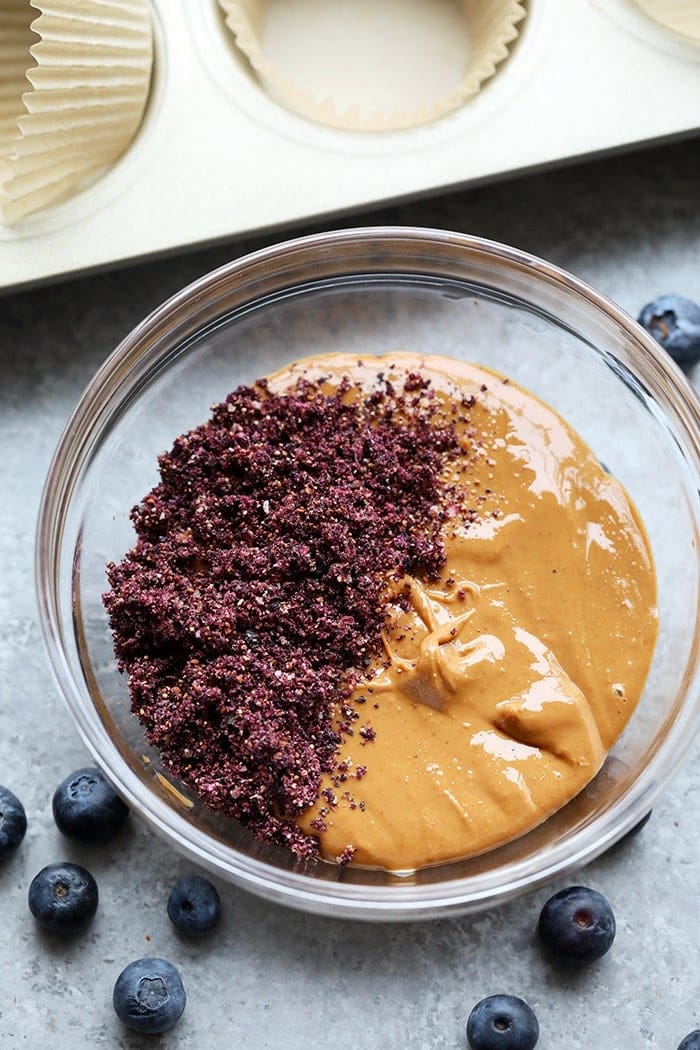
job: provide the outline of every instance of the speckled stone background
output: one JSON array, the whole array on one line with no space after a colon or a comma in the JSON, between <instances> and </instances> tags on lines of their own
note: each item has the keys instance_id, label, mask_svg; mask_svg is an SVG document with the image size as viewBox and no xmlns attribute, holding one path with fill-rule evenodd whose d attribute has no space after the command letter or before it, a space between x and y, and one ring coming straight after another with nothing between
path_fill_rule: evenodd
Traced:
<instances>
[{"instance_id":1,"label":"speckled stone background","mask_svg":"<svg viewBox=\"0 0 700 1050\"><path fill-rule=\"evenodd\" d=\"M119 339L149 310L187 281L268 239L212 249L0 299L0 552L0 779L24 799L30 827L21 851L0 867L0 1042L3 1047L75 1047L261 1048L375 1048L379 1050L450 1050L465 1047L464 1023L475 1001L498 990L525 996L540 1017L542 1050L578 1048L675 1050L683 1035L700 1025L700 833L700 777L696 754L663 794L645 831L572 877L607 893L616 909L619 932L612 952L590 972L564 979L540 957L532 933L546 890L470 919L401 926L356 925L295 914L221 885L225 917L219 933L201 945L180 941L164 913L169 884L191 867L136 821L101 854L64 842L52 823L49 799L58 780L88 759L53 684L37 626L32 569L34 520L45 473L62 427L88 380ZM700 141L661 148L359 216L356 221L431 225L484 235L542 255L590 281L634 314L655 294L672 291L700 299ZM144 1039L127 1034L112 1013L113 980L128 961L145 954L163 955L179 965L190 999L178 1028L165 1037ZM92 930L74 942L62 943L38 933L26 907L27 884L44 863L69 858L90 866L99 881L102 902Z\"/></svg>"}]
</instances>

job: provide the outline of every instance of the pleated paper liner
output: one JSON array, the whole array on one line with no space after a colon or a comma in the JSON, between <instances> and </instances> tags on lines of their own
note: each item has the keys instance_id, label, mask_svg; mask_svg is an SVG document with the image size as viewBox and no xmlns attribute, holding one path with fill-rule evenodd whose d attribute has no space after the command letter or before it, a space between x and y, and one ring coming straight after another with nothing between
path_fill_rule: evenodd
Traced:
<instances>
[{"instance_id":1,"label":"pleated paper liner","mask_svg":"<svg viewBox=\"0 0 700 1050\"><path fill-rule=\"evenodd\" d=\"M265 91L273 100L315 122L349 130L382 131L412 127L430 122L459 107L476 94L506 58L527 10L523 0L219 0L237 45L253 67Z\"/></svg>"},{"instance_id":2,"label":"pleated paper liner","mask_svg":"<svg viewBox=\"0 0 700 1050\"><path fill-rule=\"evenodd\" d=\"M653 20L659 24L688 39L700 43L700 0L635 0L638 6Z\"/></svg>"},{"instance_id":3,"label":"pleated paper liner","mask_svg":"<svg viewBox=\"0 0 700 1050\"><path fill-rule=\"evenodd\" d=\"M30 0L1 0L12 11L12 31L3 42L0 57L0 216L7 225L69 195L125 151L141 123L149 92L153 57L152 21L148 0ZM0 19L5 23L4 7Z\"/></svg>"},{"instance_id":4,"label":"pleated paper liner","mask_svg":"<svg viewBox=\"0 0 700 1050\"><path fill-rule=\"evenodd\" d=\"M2 0L0 11L0 185L4 177L12 139L18 132L17 118L19 114L18 102L22 112L21 96L30 86L25 74L28 66L32 64L30 48L39 39L30 27L37 12L30 7L28 0Z\"/></svg>"}]
</instances>

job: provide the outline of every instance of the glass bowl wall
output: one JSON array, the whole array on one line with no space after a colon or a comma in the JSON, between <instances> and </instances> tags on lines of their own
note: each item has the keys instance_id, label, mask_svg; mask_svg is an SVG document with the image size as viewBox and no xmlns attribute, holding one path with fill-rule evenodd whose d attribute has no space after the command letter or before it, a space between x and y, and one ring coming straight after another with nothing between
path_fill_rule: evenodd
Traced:
<instances>
[{"instance_id":1,"label":"glass bowl wall","mask_svg":"<svg viewBox=\"0 0 700 1050\"><path fill-rule=\"evenodd\" d=\"M469 911L511 897L599 854L641 818L689 749L700 718L698 583L700 420L697 400L681 373L637 324L595 291L547 263L501 245L440 231L393 228L344 231L291 241L238 260L200 279L160 307L120 344L87 389L59 444L46 485L37 538L37 577L43 629L55 675L85 743L131 807L175 846L209 869L269 899L311 911L369 919L410 919ZM449 354L501 371L551 404L572 424L632 495L649 532L659 578L660 635L650 677L639 707L597 777L581 795L533 833L483 856L401 876L315 862L300 866L282 849L262 846L235 823L210 812L181 784L172 791L129 706L127 683L117 670L102 601L106 562L121 558L135 540L127 512L157 482L157 454L170 447L175 436L206 420L210 406L236 387L304 355L332 351L381 354L398 349Z\"/></svg>"}]
</instances>

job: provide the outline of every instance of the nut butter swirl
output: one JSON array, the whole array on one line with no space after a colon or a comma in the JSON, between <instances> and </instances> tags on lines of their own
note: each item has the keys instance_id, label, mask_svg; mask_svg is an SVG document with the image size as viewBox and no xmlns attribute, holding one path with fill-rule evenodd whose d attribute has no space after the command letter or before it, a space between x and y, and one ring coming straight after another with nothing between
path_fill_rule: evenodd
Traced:
<instances>
[{"instance_id":1,"label":"nut butter swirl","mask_svg":"<svg viewBox=\"0 0 700 1050\"><path fill-rule=\"evenodd\" d=\"M393 586L405 597L392 603L384 635L385 655L355 689L351 700L373 732L344 737L337 758L345 770L367 767L365 776L339 784L337 774L324 777L321 797L297 822L304 831L319 835L322 856L352 858L352 863L394 870L414 869L484 852L527 832L574 797L595 775L638 702L651 662L657 631L656 584L649 544L637 513L621 485L607 473L577 434L549 406L499 375L474 366L442 357L397 353L378 359L333 355L310 358L270 377L270 389L283 392L302 374L333 392L344 375L353 381L349 399L383 372L388 376L419 372L446 405L473 395L468 423L452 423L476 451L469 468L444 479L461 494L460 507L444 526L445 564L439 579L428 584L408 578Z\"/></svg>"}]
</instances>

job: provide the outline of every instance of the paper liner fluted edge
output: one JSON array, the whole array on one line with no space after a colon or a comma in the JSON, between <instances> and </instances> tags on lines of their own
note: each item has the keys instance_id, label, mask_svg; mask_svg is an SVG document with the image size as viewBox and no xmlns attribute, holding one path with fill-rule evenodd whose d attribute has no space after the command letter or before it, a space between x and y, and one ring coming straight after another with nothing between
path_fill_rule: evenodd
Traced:
<instances>
[{"instance_id":1,"label":"paper liner fluted edge","mask_svg":"<svg viewBox=\"0 0 700 1050\"><path fill-rule=\"evenodd\" d=\"M658 24L687 40L700 44L700 3L696 0L651 0L634 0L638 7L651 19Z\"/></svg>"},{"instance_id":2,"label":"paper liner fluted edge","mask_svg":"<svg viewBox=\"0 0 700 1050\"><path fill-rule=\"evenodd\" d=\"M21 101L22 93L30 86L25 74L31 62L30 49L36 38L29 25L35 16L27 0L4 0L4 5L0 14L0 116L0 184L5 174L5 161L10 149L11 141L18 133L17 117L25 111Z\"/></svg>"},{"instance_id":3,"label":"paper liner fluted edge","mask_svg":"<svg viewBox=\"0 0 700 1050\"><path fill-rule=\"evenodd\" d=\"M7 137L9 99L4 97L5 136L0 143L5 152L0 167L0 217L7 226L79 189L89 177L115 161L129 145L141 123L149 93L153 59L153 28L149 0L84 0L79 9L71 0L29 0L30 6L38 13L31 23L31 30L39 39L30 46L26 58L24 90L17 95L16 132ZM21 55L14 55L13 70L21 66Z\"/></svg>"},{"instance_id":4,"label":"paper liner fluted edge","mask_svg":"<svg viewBox=\"0 0 700 1050\"><path fill-rule=\"evenodd\" d=\"M519 24L527 15L527 0L487 0L488 10L499 13L488 47L454 90L430 105L408 109L399 108L386 112L377 109L368 113L355 106L340 109L328 98L317 98L285 77L263 52L258 34L248 12L246 0L217 0L223 10L226 25L232 32L239 50L245 55L271 97L287 108L313 121L345 130L368 131L384 131L405 129L431 122L458 108L479 92L483 84L495 74L499 65L507 58L512 44L519 35Z\"/></svg>"}]
</instances>

